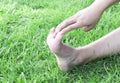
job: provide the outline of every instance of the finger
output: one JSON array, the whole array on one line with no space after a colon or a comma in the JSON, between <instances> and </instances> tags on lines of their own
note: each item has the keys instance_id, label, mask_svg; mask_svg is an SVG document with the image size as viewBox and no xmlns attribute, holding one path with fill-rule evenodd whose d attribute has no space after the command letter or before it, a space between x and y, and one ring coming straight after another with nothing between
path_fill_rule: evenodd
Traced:
<instances>
[{"instance_id":1,"label":"finger","mask_svg":"<svg viewBox=\"0 0 120 83\"><path fill-rule=\"evenodd\" d=\"M68 19L64 21L60 24L57 26L56 31L57 32L59 32L66 27L70 25L75 23L74 19L70 18L71 19Z\"/></svg>"},{"instance_id":2,"label":"finger","mask_svg":"<svg viewBox=\"0 0 120 83\"><path fill-rule=\"evenodd\" d=\"M83 29L85 32L89 31L95 27L95 25L91 25L83 27Z\"/></svg>"},{"instance_id":3,"label":"finger","mask_svg":"<svg viewBox=\"0 0 120 83\"><path fill-rule=\"evenodd\" d=\"M80 27L82 26L78 23L75 23L63 29L60 33L64 35L66 33L70 31L79 27Z\"/></svg>"}]
</instances>

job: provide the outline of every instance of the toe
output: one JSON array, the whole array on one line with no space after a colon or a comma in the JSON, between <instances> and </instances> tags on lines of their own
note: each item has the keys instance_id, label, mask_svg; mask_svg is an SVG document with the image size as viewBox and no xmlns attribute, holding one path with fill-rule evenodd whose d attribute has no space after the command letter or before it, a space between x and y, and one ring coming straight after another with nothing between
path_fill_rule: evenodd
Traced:
<instances>
[{"instance_id":1,"label":"toe","mask_svg":"<svg viewBox=\"0 0 120 83\"><path fill-rule=\"evenodd\" d=\"M58 32L56 36L56 39L60 41L62 41L62 39L64 35L65 34L63 34L60 32Z\"/></svg>"},{"instance_id":2,"label":"toe","mask_svg":"<svg viewBox=\"0 0 120 83\"><path fill-rule=\"evenodd\" d=\"M52 28L49 33L47 38L47 42L48 44L50 40L54 38L53 36L55 31L55 28Z\"/></svg>"},{"instance_id":3,"label":"toe","mask_svg":"<svg viewBox=\"0 0 120 83\"><path fill-rule=\"evenodd\" d=\"M52 28L49 33L48 38L53 38L55 32L55 28Z\"/></svg>"},{"instance_id":4,"label":"toe","mask_svg":"<svg viewBox=\"0 0 120 83\"><path fill-rule=\"evenodd\" d=\"M55 28L53 28L50 30L50 34L54 39L56 37L57 33Z\"/></svg>"},{"instance_id":5,"label":"toe","mask_svg":"<svg viewBox=\"0 0 120 83\"><path fill-rule=\"evenodd\" d=\"M50 34L53 34L55 32L55 28L53 28L50 30Z\"/></svg>"}]
</instances>

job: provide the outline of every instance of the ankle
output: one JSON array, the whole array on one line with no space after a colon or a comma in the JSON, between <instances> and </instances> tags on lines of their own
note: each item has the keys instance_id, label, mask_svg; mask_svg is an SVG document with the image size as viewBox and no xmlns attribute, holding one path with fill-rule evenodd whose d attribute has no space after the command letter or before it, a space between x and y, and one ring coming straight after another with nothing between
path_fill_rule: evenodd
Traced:
<instances>
[{"instance_id":1,"label":"ankle","mask_svg":"<svg viewBox=\"0 0 120 83\"><path fill-rule=\"evenodd\" d=\"M80 64L86 63L94 59L95 57L94 51L88 46L84 46L84 47L77 48L77 53L78 57L77 57L76 61Z\"/></svg>"}]
</instances>

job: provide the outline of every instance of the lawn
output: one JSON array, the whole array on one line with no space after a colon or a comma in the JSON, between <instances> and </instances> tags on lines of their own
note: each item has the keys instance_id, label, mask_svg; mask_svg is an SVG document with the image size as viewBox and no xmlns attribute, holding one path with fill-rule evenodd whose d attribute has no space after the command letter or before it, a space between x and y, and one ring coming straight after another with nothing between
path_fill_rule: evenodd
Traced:
<instances>
[{"instance_id":1,"label":"lawn","mask_svg":"<svg viewBox=\"0 0 120 83\"><path fill-rule=\"evenodd\" d=\"M73 15L78 11L90 5L94 0L0 0L0 83L120 83L120 59L119 55L115 56L108 57L103 59L99 59L77 67L71 71L67 72L63 72L58 68L56 60L54 54L50 52L50 51L46 43L46 39L49 32L50 28L55 27L61 22L67 18ZM66 43L75 47L82 46L83 46L98 39L111 31L119 26L120 26L120 5L117 4L112 7L106 10L103 15L100 21L96 27L96 28L89 32L84 32L80 29L79 29L72 31L65 35L64 40L63 38L64 43Z\"/></svg>"}]
</instances>

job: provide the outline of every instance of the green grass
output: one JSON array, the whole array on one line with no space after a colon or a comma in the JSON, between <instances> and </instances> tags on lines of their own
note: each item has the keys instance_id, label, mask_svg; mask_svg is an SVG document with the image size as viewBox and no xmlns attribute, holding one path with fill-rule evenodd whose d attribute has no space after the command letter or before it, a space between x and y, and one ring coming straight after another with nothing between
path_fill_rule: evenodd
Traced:
<instances>
[{"instance_id":1,"label":"green grass","mask_svg":"<svg viewBox=\"0 0 120 83\"><path fill-rule=\"evenodd\" d=\"M54 54L51 53L46 43L46 39L49 32L50 28L55 27L61 22L65 19L69 17L74 14L81 9L85 8L93 2L93 0L0 0L0 83L119 83L120 81L120 57L118 56L114 56L103 59L99 59L91 62L87 64L77 67L73 70L68 72L61 72L57 66L56 58L55 60ZM95 40L103 36L119 26L120 22L120 5L114 5L114 6L105 11L99 23L94 30L91 31L86 33L79 29L72 31L65 36L63 41L66 43L75 47L82 46L94 41Z\"/></svg>"}]
</instances>

